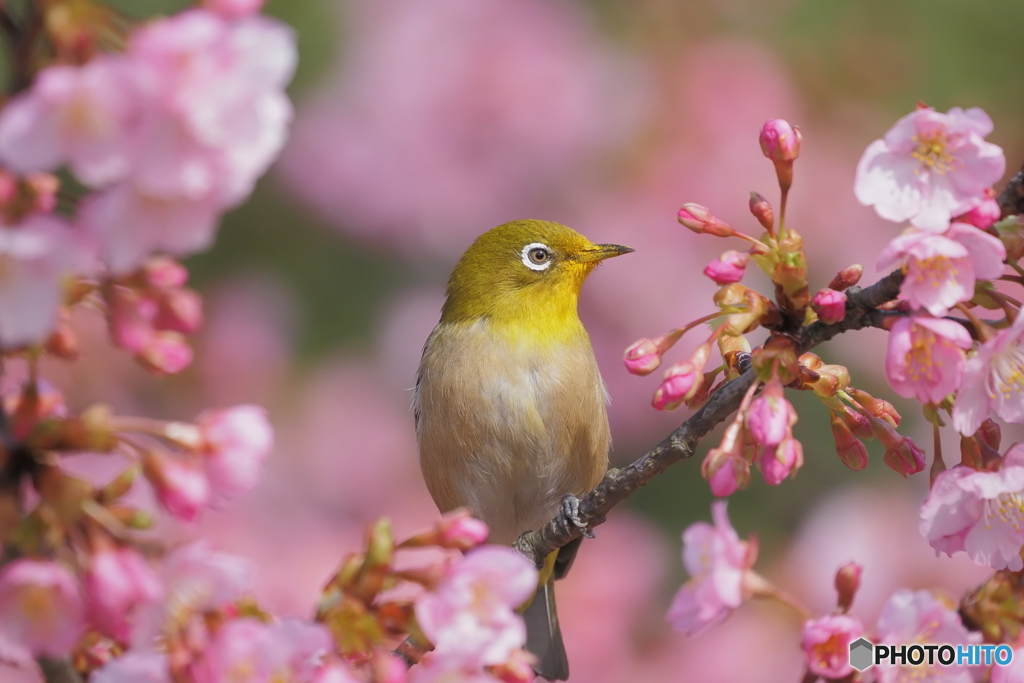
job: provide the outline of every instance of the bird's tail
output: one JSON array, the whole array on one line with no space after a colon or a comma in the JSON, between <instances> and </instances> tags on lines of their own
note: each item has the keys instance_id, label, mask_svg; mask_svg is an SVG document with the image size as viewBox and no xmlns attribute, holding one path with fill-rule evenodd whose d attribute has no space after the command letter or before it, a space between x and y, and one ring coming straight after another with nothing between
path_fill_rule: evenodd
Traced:
<instances>
[{"instance_id":1,"label":"bird's tail","mask_svg":"<svg viewBox=\"0 0 1024 683\"><path fill-rule=\"evenodd\" d=\"M568 679L569 671L567 655L560 630L554 594L554 577L549 573L546 581L540 585L534 598L523 614L527 632L526 649L538 659L533 668L538 675L550 681L564 681Z\"/></svg>"}]
</instances>

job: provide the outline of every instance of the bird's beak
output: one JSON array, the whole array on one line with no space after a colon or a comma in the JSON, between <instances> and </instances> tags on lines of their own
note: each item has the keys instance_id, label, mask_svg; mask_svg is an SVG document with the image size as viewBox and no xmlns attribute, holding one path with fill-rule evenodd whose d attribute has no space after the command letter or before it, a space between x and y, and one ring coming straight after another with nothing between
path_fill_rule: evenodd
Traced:
<instances>
[{"instance_id":1,"label":"bird's beak","mask_svg":"<svg viewBox=\"0 0 1024 683\"><path fill-rule=\"evenodd\" d=\"M613 244L592 244L577 255L578 261L587 262L600 261L609 258L629 253L636 250L629 247Z\"/></svg>"}]
</instances>

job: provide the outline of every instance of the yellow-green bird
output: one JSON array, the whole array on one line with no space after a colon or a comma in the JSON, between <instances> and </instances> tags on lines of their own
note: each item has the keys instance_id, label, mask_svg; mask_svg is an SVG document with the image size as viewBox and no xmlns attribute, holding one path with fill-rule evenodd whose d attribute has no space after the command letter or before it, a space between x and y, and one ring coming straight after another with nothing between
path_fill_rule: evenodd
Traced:
<instances>
[{"instance_id":1,"label":"yellow-green bird","mask_svg":"<svg viewBox=\"0 0 1024 683\"><path fill-rule=\"evenodd\" d=\"M481 235L466 251L451 275L440 320L426 342L418 372L414 403L421 466L427 487L442 513L465 505L491 528L490 543L511 544L525 531L537 529L556 515L560 507L594 488L607 470L610 435L606 409L607 397L589 337L577 314L578 297L584 280L603 259L634 251L615 244L595 244L565 225L537 220L522 220L501 225ZM575 545L552 554L541 574L542 586L524 614L528 632L527 649L538 658L537 674L551 680L567 680L568 664L555 609L552 581L564 575L575 554Z\"/></svg>"}]
</instances>

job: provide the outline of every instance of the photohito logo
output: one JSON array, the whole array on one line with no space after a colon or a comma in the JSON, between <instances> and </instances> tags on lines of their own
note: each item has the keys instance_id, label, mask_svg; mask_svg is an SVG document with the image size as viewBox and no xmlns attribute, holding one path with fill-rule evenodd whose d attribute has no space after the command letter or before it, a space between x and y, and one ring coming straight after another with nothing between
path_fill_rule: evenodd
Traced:
<instances>
[{"instance_id":1,"label":"photohito logo","mask_svg":"<svg viewBox=\"0 0 1024 683\"><path fill-rule=\"evenodd\" d=\"M849 644L849 664L860 672L871 666L884 663L892 665L967 666L992 665L1005 666L1011 663L1013 658L1013 651L1008 645L946 644L875 645L863 637Z\"/></svg>"}]
</instances>

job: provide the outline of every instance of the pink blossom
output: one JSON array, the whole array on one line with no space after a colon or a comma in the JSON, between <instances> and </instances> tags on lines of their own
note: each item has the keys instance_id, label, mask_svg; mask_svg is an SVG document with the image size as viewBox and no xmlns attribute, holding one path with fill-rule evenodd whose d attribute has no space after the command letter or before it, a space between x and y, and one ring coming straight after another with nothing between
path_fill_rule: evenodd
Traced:
<instances>
[{"instance_id":1,"label":"pink blossom","mask_svg":"<svg viewBox=\"0 0 1024 683\"><path fill-rule=\"evenodd\" d=\"M890 384L899 395L908 398L914 397L923 403L939 403L959 387L966 358L965 351L971 348L972 340L965 328L957 322L920 315L898 319L889 334L885 370Z\"/></svg>"},{"instance_id":2,"label":"pink blossom","mask_svg":"<svg viewBox=\"0 0 1024 683\"><path fill-rule=\"evenodd\" d=\"M847 298L843 292L828 288L825 288L816 293L811 302L811 305L821 321L827 324L832 324L840 322L845 318L845 310Z\"/></svg>"},{"instance_id":3,"label":"pink blossom","mask_svg":"<svg viewBox=\"0 0 1024 683\"><path fill-rule=\"evenodd\" d=\"M124 547L97 551L92 555L84 579L87 598L88 614L90 622L105 634L122 642L129 641L134 613L139 606L158 600L164 594L161 581L145 559L132 548Z\"/></svg>"},{"instance_id":4,"label":"pink blossom","mask_svg":"<svg viewBox=\"0 0 1024 683\"><path fill-rule=\"evenodd\" d=\"M1024 422L1024 351L1019 344L1024 333L1024 315L1018 315L1016 321L1008 328L1001 330L978 348L977 355L967 360L952 416L954 426L962 435L973 435L991 411L1004 420L1015 423Z\"/></svg>"},{"instance_id":5,"label":"pink blossom","mask_svg":"<svg viewBox=\"0 0 1024 683\"><path fill-rule=\"evenodd\" d=\"M801 642L801 646L807 658L809 670L818 676L829 679L840 679L852 673L853 669L849 663L850 643L860 638L863 632L863 627L859 620L844 614L826 616L813 620L809 620L804 624Z\"/></svg>"},{"instance_id":6,"label":"pink blossom","mask_svg":"<svg viewBox=\"0 0 1024 683\"><path fill-rule=\"evenodd\" d=\"M62 565L54 562L19 558L0 570L0 658L25 664L40 655L59 658L65 657L76 644L84 629L84 607L77 583L71 572Z\"/></svg>"},{"instance_id":7,"label":"pink blossom","mask_svg":"<svg viewBox=\"0 0 1024 683\"><path fill-rule=\"evenodd\" d=\"M448 661L475 668L505 662L511 654L525 644L525 627L521 616L514 611L533 595L537 582L537 571L524 556L508 548L485 546L471 551L460 561L451 566L447 575L435 590L420 597L415 604L416 618L423 631L435 646L435 655Z\"/></svg>"},{"instance_id":8,"label":"pink blossom","mask_svg":"<svg viewBox=\"0 0 1024 683\"><path fill-rule=\"evenodd\" d=\"M717 501L711 504L714 526L698 521L683 532L683 563L691 578L676 594L666 616L674 628L692 636L723 620L745 600L744 579L756 556L756 549L746 542L741 541L728 520L726 501Z\"/></svg>"},{"instance_id":9,"label":"pink blossom","mask_svg":"<svg viewBox=\"0 0 1024 683\"><path fill-rule=\"evenodd\" d=\"M944 315L957 303L972 298L976 279L996 279L1004 272L1002 262L1006 255L1005 248L1000 240L974 227L955 222L943 236L914 228L909 228L892 240L879 257L877 266L880 271L901 263L907 273L900 293L916 308L923 308L936 317Z\"/></svg>"},{"instance_id":10,"label":"pink blossom","mask_svg":"<svg viewBox=\"0 0 1024 683\"><path fill-rule=\"evenodd\" d=\"M934 232L944 232L952 217L967 212L983 200L986 191L1002 177L1005 169L1005 158L1001 148L982 139L992 131L992 121L983 110L953 108L944 115L930 108L919 108L898 121L885 137L870 144L858 164L854 193L862 204L873 205L881 217L896 222L908 220L917 227Z\"/></svg>"},{"instance_id":11,"label":"pink blossom","mask_svg":"<svg viewBox=\"0 0 1024 683\"><path fill-rule=\"evenodd\" d=\"M265 408L253 405L241 405L226 409L205 412L198 417L196 422L203 439L202 451L204 468L213 493L222 498L227 499L252 489L258 481L262 462L269 454L273 446L273 431L267 419Z\"/></svg>"},{"instance_id":12,"label":"pink blossom","mask_svg":"<svg viewBox=\"0 0 1024 683\"><path fill-rule=\"evenodd\" d=\"M742 420L734 420L725 430L721 441L717 447L710 450L702 464L701 471L702 475L709 483L712 493L718 497L725 497L746 486L749 482L750 463L744 455L743 441L744 433Z\"/></svg>"},{"instance_id":13,"label":"pink blossom","mask_svg":"<svg viewBox=\"0 0 1024 683\"><path fill-rule=\"evenodd\" d=\"M227 621L216 630L211 641L198 659L193 661L188 669L194 683L217 683L243 676L245 681L256 683L272 683L276 681L311 681L315 675L319 658L332 647L332 638L324 625L301 622L294 619L272 624L267 624L252 618L241 618Z\"/></svg>"},{"instance_id":14,"label":"pink blossom","mask_svg":"<svg viewBox=\"0 0 1024 683\"><path fill-rule=\"evenodd\" d=\"M259 12L263 5L265 0L202 0L202 6L207 9L226 18L238 18L257 13Z\"/></svg>"},{"instance_id":15,"label":"pink blossom","mask_svg":"<svg viewBox=\"0 0 1024 683\"><path fill-rule=\"evenodd\" d=\"M706 266L703 273L717 284L722 285L738 282L743 278L750 256L746 253L729 250L725 252Z\"/></svg>"},{"instance_id":16,"label":"pink blossom","mask_svg":"<svg viewBox=\"0 0 1024 683\"><path fill-rule=\"evenodd\" d=\"M90 683L171 683L168 659L166 655L152 650L142 649L132 649L121 656L111 661L95 672L90 679Z\"/></svg>"},{"instance_id":17,"label":"pink blossom","mask_svg":"<svg viewBox=\"0 0 1024 683\"><path fill-rule=\"evenodd\" d=\"M766 482L771 485L778 485L787 478L791 476L802 466L804 461L802 444L791 436L784 439L776 448L764 448L759 461L759 465Z\"/></svg>"},{"instance_id":18,"label":"pink blossom","mask_svg":"<svg viewBox=\"0 0 1024 683\"><path fill-rule=\"evenodd\" d=\"M61 65L46 68L39 73L31 89L11 101L0 114L0 161L17 172L50 171L66 163L81 182L93 187L99 187L123 178L128 173L131 153L130 138L136 107L134 75L129 65L119 57L98 55L81 67Z\"/></svg>"},{"instance_id":19,"label":"pink blossom","mask_svg":"<svg viewBox=\"0 0 1024 683\"><path fill-rule=\"evenodd\" d=\"M932 643L953 645L974 643L980 641L980 634L973 635L964 627L956 611L955 602L941 600L928 591L923 590L914 592L908 589L900 589L895 592L883 606L877 625L875 643L898 645L915 643L928 644ZM972 683L973 679L968 667L952 666L928 665L926 659L924 664L907 666L882 664L873 669L879 683L898 683L909 680L920 681L924 683Z\"/></svg>"},{"instance_id":20,"label":"pink blossom","mask_svg":"<svg viewBox=\"0 0 1024 683\"><path fill-rule=\"evenodd\" d=\"M790 163L799 157L802 138L799 127L793 126L783 119L769 119L763 124L759 138L762 151L766 157L777 163Z\"/></svg>"},{"instance_id":21,"label":"pink blossom","mask_svg":"<svg viewBox=\"0 0 1024 683\"><path fill-rule=\"evenodd\" d=\"M132 642L134 647L149 647L155 639L165 632L165 627L175 625L180 628L190 616L221 609L238 599L251 590L253 569L249 561L229 554L212 551L206 539L177 547L165 557L160 568L160 575L165 588L164 599L156 603L140 606L133 631Z\"/></svg>"},{"instance_id":22,"label":"pink blossom","mask_svg":"<svg viewBox=\"0 0 1024 683\"><path fill-rule=\"evenodd\" d=\"M0 224L0 345L9 348L42 341L56 327L58 309L63 301L64 280L74 274L89 272L91 263L86 245L77 238L63 221L51 215L36 214L28 217L20 225L11 227Z\"/></svg>"},{"instance_id":23,"label":"pink blossom","mask_svg":"<svg viewBox=\"0 0 1024 683\"><path fill-rule=\"evenodd\" d=\"M209 505L211 493L210 484L199 462L169 458L149 452L145 460L145 474L154 488L158 500L163 507L174 516L184 521L190 522L195 520L203 509Z\"/></svg>"},{"instance_id":24,"label":"pink blossom","mask_svg":"<svg viewBox=\"0 0 1024 683\"><path fill-rule=\"evenodd\" d=\"M1024 541L1024 446L1018 445L1008 450L998 472L978 471L962 465L955 466L939 474L920 512L920 532L935 550L951 556L963 550L979 565L1014 571L1024 569L1020 554Z\"/></svg>"},{"instance_id":25,"label":"pink blossom","mask_svg":"<svg viewBox=\"0 0 1024 683\"><path fill-rule=\"evenodd\" d=\"M752 401L746 414L746 422L751 435L757 444L764 447L776 447L791 433L791 429L797 420L797 413L785 397L783 388L780 382L772 381L767 384L760 395Z\"/></svg>"}]
</instances>

